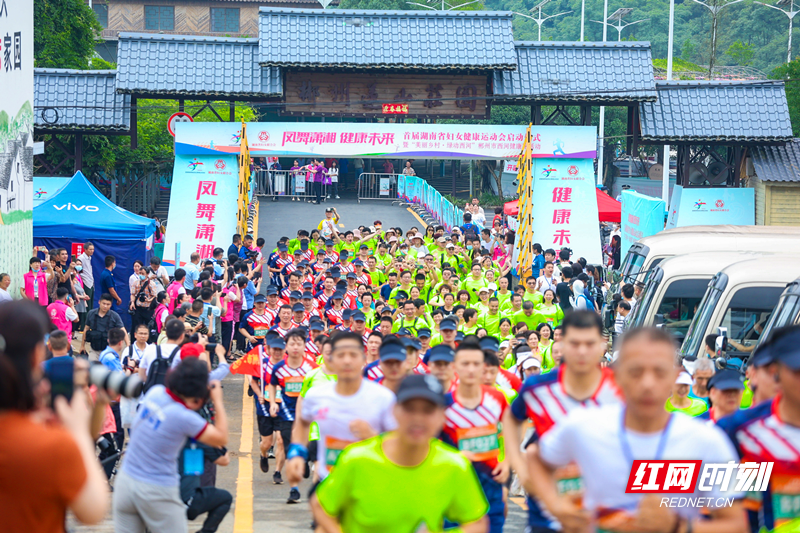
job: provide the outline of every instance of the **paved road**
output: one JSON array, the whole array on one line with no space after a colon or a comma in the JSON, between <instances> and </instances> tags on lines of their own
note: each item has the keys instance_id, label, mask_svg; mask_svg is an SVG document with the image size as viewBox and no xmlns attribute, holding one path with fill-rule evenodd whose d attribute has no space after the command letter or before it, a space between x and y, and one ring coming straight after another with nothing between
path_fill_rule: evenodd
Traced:
<instances>
[{"instance_id":1,"label":"paved road","mask_svg":"<svg viewBox=\"0 0 800 533\"><path fill-rule=\"evenodd\" d=\"M273 485L272 478L274 459L269 474L262 473L259 466L259 452L252 398L246 396L243 376L230 376L224 382L224 401L229 416L231 465L217 470L217 486L234 494L234 506L218 530L222 533L284 533L310 530L311 516L305 501L309 483L305 480L300 489L304 499L300 505L286 505L289 489L287 485ZM358 203L354 199L332 200L320 206L283 200L276 202L262 201L259 214L259 236L266 238L267 250L282 236L294 237L298 228L313 228L324 216L324 208L329 205L336 207L342 217L341 223L348 228L380 219L384 226L398 226L405 230L413 225L422 226L413 214L406 209L383 201ZM520 506L521 498L509 503L509 511L506 532L520 532L524 530L525 514ZM89 527L77 526L71 518L69 531L83 533L113 533L113 526L109 518L101 526ZM190 523L189 532L198 531L202 525L202 519Z\"/></svg>"}]
</instances>

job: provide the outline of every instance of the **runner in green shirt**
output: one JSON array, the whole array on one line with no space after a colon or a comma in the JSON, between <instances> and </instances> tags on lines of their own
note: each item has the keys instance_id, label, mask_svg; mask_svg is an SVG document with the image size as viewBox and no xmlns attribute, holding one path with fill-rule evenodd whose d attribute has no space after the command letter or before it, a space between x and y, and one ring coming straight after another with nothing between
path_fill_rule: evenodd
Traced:
<instances>
[{"instance_id":1,"label":"runner in green shirt","mask_svg":"<svg viewBox=\"0 0 800 533\"><path fill-rule=\"evenodd\" d=\"M474 264L471 269L470 276L463 280L460 289L469 291L470 301L472 304L477 303L479 299L478 292L480 288L488 287L488 283L483 276L480 264Z\"/></svg>"},{"instance_id":2,"label":"runner in green shirt","mask_svg":"<svg viewBox=\"0 0 800 533\"><path fill-rule=\"evenodd\" d=\"M459 331L463 332L464 336L468 335L475 334L479 327L478 322L478 315L476 309L466 309L463 314L464 324L459 327Z\"/></svg>"},{"instance_id":3,"label":"runner in green shirt","mask_svg":"<svg viewBox=\"0 0 800 533\"><path fill-rule=\"evenodd\" d=\"M670 412L675 411L679 411L691 416L697 416L707 411L708 405L702 400L691 398L688 395L693 383L692 377L687 372L681 372L673 386L672 396L666 401L666 410Z\"/></svg>"},{"instance_id":4,"label":"runner in green shirt","mask_svg":"<svg viewBox=\"0 0 800 533\"><path fill-rule=\"evenodd\" d=\"M498 282L498 288L495 293L495 297L497 297L500 303L500 308L503 309L506 307L511 305L511 298L513 294L512 292L508 290L509 284L509 278L501 277ZM492 288L490 284L490 291Z\"/></svg>"},{"instance_id":5,"label":"runner in green shirt","mask_svg":"<svg viewBox=\"0 0 800 533\"><path fill-rule=\"evenodd\" d=\"M500 338L500 325L501 317L499 311L500 302L496 297L491 297L488 302L488 311L482 314L479 321L480 325L486 330L488 335L496 337L501 341L505 339Z\"/></svg>"},{"instance_id":6,"label":"runner in green shirt","mask_svg":"<svg viewBox=\"0 0 800 533\"><path fill-rule=\"evenodd\" d=\"M527 277L525 285L525 292L523 295L523 300L532 302L535 306L542 303L544 300L543 295L536 290L536 279L532 277Z\"/></svg>"},{"instance_id":7,"label":"runner in green shirt","mask_svg":"<svg viewBox=\"0 0 800 533\"><path fill-rule=\"evenodd\" d=\"M523 304L522 310L516 313L511 317L515 325L520 322L524 322L527 326L529 330L535 330L538 325L542 320L540 315L534 311L534 307L533 303L529 301L525 301Z\"/></svg>"},{"instance_id":8,"label":"runner in green shirt","mask_svg":"<svg viewBox=\"0 0 800 533\"><path fill-rule=\"evenodd\" d=\"M545 321L551 323L553 327L558 326L564 318L564 313L559 304L555 302L555 292L551 289L546 289L543 294L543 302L535 306L537 313L540 314Z\"/></svg>"},{"instance_id":9,"label":"runner in green shirt","mask_svg":"<svg viewBox=\"0 0 800 533\"><path fill-rule=\"evenodd\" d=\"M443 532L445 519L460 525L459 531L465 533L486 532L488 505L474 469L469 460L453 448L437 440L444 424L444 391L435 377L428 375L411 375L404 379L397 392L397 404L394 409L398 430L348 446L339 457L335 469L320 484L311 500L312 512L319 527L326 533L362 533L378 531L382 533L407 533L424 530L434 533Z\"/></svg>"}]
</instances>

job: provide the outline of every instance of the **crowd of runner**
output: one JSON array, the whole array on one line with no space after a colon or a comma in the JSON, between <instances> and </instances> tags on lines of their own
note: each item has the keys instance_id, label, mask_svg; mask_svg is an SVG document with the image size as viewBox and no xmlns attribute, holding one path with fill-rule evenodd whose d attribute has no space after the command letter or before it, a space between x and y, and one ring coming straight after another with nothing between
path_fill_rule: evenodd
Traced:
<instances>
[{"instance_id":1,"label":"crowd of runner","mask_svg":"<svg viewBox=\"0 0 800 533\"><path fill-rule=\"evenodd\" d=\"M380 220L348 230L335 208L328 208L318 225L281 238L272 249L249 236L236 235L227 253L219 247L208 261L195 256L170 279L161 277L156 263L132 280L131 305L138 320L129 333L114 319L116 295L103 291L98 311L90 311L81 351L107 368L140 376L145 385L142 397L117 399L83 381L68 401L57 396L53 407L64 425L54 429L39 425L40 379L54 360L72 356L66 324L80 319L70 312L68 289L55 285L56 316L39 312L48 302L9 302L0 307L0 508L14 531L61 531L67 507L83 522L99 521L108 505L107 479L113 477L113 517L115 532L187 531L187 520L208 512L202 532L215 532L233 502L229 492L214 487L216 468L228 464L229 423L219 384L229 371L245 375L256 413L261 471L287 487L287 504L309 501L318 532L503 531L510 495L526 496L530 533L603 531L682 533L800 531L800 330L779 330L756 350L745 377L734 370L717 370L708 356L685 366L676 361L675 341L661 329L628 330L625 318L636 304L636 287L605 282L603 265L591 265L567 249L545 249L537 243L531 276L516 277L511 260L515 237L499 213L485 229L472 218L488 222L476 202L467 207L462 227L385 228ZM701 497L732 498L731 506L673 508L661 505L659 495L626 492L634 460L701 460L705 463L775 462L768 492L747 494L719 484ZM95 458L94 438L107 443L99 454L105 473ZM302 479L313 480L309 494L299 492ZM76 376L87 367L79 356L75 361ZM81 401L95 397L93 414ZM92 439L85 430L93 419Z\"/></svg>"}]
</instances>

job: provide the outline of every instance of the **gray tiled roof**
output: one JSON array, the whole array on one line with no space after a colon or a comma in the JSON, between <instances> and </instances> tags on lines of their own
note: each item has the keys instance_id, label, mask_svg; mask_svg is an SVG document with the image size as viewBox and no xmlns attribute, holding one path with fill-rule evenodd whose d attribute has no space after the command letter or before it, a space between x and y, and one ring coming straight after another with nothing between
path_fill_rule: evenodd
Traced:
<instances>
[{"instance_id":1,"label":"gray tiled roof","mask_svg":"<svg viewBox=\"0 0 800 533\"><path fill-rule=\"evenodd\" d=\"M796 138L782 146L759 146L753 147L752 152L753 163L757 176L764 181L800 182L800 139Z\"/></svg>"},{"instance_id":2,"label":"gray tiled roof","mask_svg":"<svg viewBox=\"0 0 800 533\"><path fill-rule=\"evenodd\" d=\"M62 69L47 69L35 68L34 73L34 111L35 129L40 130L69 129L74 130L107 130L128 131L130 127L130 96L115 93L115 81L117 72L113 70L103 70L85 71Z\"/></svg>"},{"instance_id":3,"label":"gray tiled roof","mask_svg":"<svg viewBox=\"0 0 800 533\"><path fill-rule=\"evenodd\" d=\"M494 94L502 100L549 101L651 101L656 99L653 75L650 42L601 43L585 42L515 42L518 67L516 71L494 72Z\"/></svg>"},{"instance_id":4,"label":"gray tiled roof","mask_svg":"<svg viewBox=\"0 0 800 533\"><path fill-rule=\"evenodd\" d=\"M260 45L259 62L263 65L278 66L360 68L385 68L415 70L455 69L466 70L503 70L516 68L516 56L513 45L511 12L465 11L390 11L288 9L261 7L259 35Z\"/></svg>"},{"instance_id":5,"label":"gray tiled roof","mask_svg":"<svg viewBox=\"0 0 800 533\"><path fill-rule=\"evenodd\" d=\"M208 37L135 33L120 33L118 49L118 67L117 92L185 96L255 96L270 97L283 95L281 69L259 66L257 61L258 39Z\"/></svg>"},{"instance_id":6,"label":"gray tiled roof","mask_svg":"<svg viewBox=\"0 0 800 533\"><path fill-rule=\"evenodd\" d=\"M787 141L792 139L792 131L783 81L666 81L656 83L658 101L639 103L641 122L641 136L643 141L686 142L698 142L733 141L744 142Z\"/></svg>"}]
</instances>

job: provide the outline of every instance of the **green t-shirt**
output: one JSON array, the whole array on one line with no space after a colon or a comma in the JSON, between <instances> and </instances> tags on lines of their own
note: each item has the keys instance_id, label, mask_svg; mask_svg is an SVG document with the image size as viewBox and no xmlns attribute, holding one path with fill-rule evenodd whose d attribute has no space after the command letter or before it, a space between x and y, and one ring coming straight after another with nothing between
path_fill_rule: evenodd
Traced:
<instances>
[{"instance_id":1,"label":"green t-shirt","mask_svg":"<svg viewBox=\"0 0 800 533\"><path fill-rule=\"evenodd\" d=\"M470 297L470 303L474 304L479 301L478 296L478 290L484 287L488 287L488 283L485 278L482 277L477 280L475 280L471 275L462 281L460 289L469 291Z\"/></svg>"},{"instance_id":2,"label":"green t-shirt","mask_svg":"<svg viewBox=\"0 0 800 533\"><path fill-rule=\"evenodd\" d=\"M535 311L529 316L526 315L523 309L512 315L512 320L513 326L520 322L524 322L527 326L529 330L533 330L543 321L541 316Z\"/></svg>"},{"instance_id":3,"label":"green t-shirt","mask_svg":"<svg viewBox=\"0 0 800 533\"><path fill-rule=\"evenodd\" d=\"M387 253L383 255L377 253L373 256L375 257L378 264L382 264L385 266L389 266L392 262L392 257L391 255Z\"/></svg>"},{"instance_id":4,"label":"green t-shirt","mask_svg":"<svg viewBox=\"0 0 800 533\"><path fill-rule=\"evenodd\" d=\"M342 530L351 533L379 532L384 533L407 533L417 531L423 523L427 530L433 533L443 532L444 519L459 524L469 523L481 519L488 511L488 504L471 462L454 448L436 439L431 440L429 453L423 462L414 467L399 466L387 459L381 446L385 435L380 435L347 447L339 457L335 469L317 486L316 495L324 511L339 520ZM397 505L388 505L387 502L402 502Z\"/></svg>"},{"instance_id":5,"label":"green t-shirt","mask_svg":"<svg viewBox=\"0 0 800 533\"><path fill-rule=\"evenodd\" d=\"M559 305L555 303L549 306L543 303L535 306L535 311L541 316L544 321L552 323L553 327L558 326L564 317L563 311Z\"/></svg>"},{"instance_id":6,"label":"green t-shirt","mask_svg":"<svg viewBox=\"0 0 800 533\"><path fill-rule=\"evenodd\" d=\"M496 291L494 295L499 301L501 310L507 308L505 307L510 307L511 303L511 297L513 294L510 290L505 294L503 294L498 291Z\"/></svg>"},{"instance_id":7,"label":"green t-shirt","mask_svg":"<svg viewBox=\"0 0 800 533\"><path fill-rule=\"evenodd\" d=\"M492 315L487 312L483 314L479 317L479 323L487 332L488 336L493 336L499 339L500 338L499 327L499 322L502 317L499 312L495 315Z\"/></svg>"},{"instance_id":8,"label":"green t-shirt","mask_svg":"<svg viewBox=\"0 0 800 533\"><path fill-rule=\"evenodd\" d=\"M677 408L673 406L670 399L667 400L666 405L666 411L671 412L677 411L682 412L690 416L697 416L707 411L708 405L704 401L692 398L691 399L692 403L689 407L685 408Z\"/></svg>"},{"instance_id":9,"label":"green t-shirt","mask_svg":"<svg viewBox=\"0 0 800 533\"><path fill-rule=\"evenodd\" d=\"M531 294L526 291L523 295L523 301L530 301L534 304L534 308L539 304L543 303L544 299L542 294L538 291Z\"/></svg>"}]
</instances>

